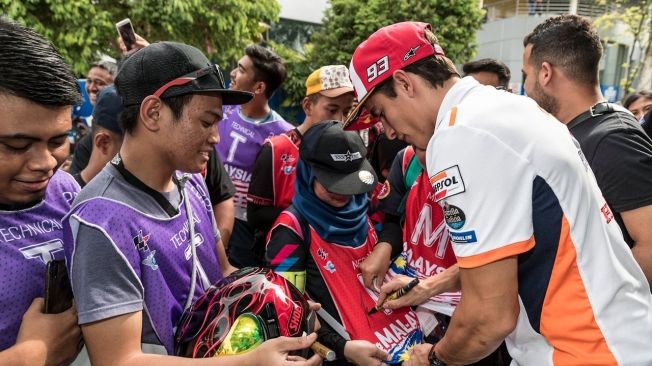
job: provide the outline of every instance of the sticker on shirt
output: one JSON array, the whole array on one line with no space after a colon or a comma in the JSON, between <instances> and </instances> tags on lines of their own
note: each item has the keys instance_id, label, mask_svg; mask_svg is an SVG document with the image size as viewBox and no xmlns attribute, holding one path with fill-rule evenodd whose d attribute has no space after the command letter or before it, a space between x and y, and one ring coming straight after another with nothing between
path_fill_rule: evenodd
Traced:
<instances>
[{"instance_id":1,"label":"sticker on shirt","mask_svg":"<svg viewBox=\"0 0 652 366\"><path fill-rule=\"evenodd\" d=\"M379 192L378 193L377 197L382 200L383 199L387 197L390 193L390 184L388 180L386 180L383 184Z\"/></svg>"},{"instance_id":2,"label":"sticker on shirt","mask_svg":"<svg viewBox=\"0 0 652 366\"><path fill-rule=\"evenodd\" d=\"M322 248L318 248L317 254L322 260L326 260L328 257L328 253Z\"/></svg>"},{"instance_id":3,"label":"sticker on shirt","mask_svg":"<svg viewBox=\"0 0 652 366\"><path fill-rule=\"evenodd\" d=\"M295 157L290 154L285 153L281 155L281 161L285 163L292 163L296 160Z\"/></svg>"},{"instance_id":4,"label":"sticker on shirt","mask_svg":"<svg viewBox=\"0 0 652 366\"><path fill-rule=\"evenodd\" d=\"M464 225L466 220L465 214L459 207L449 204L445 202L443 208L445 221L447 225L451 228L455 230L461 229Z\"/></svg>"},{"instance_id":5,"label":"sticker on shirt","mask_svg":"<svg viewBox=\"0 0 652 366\"><path fill-rule=\"evenodd\" d=\"M459 244L468 244L475 243L477 242L477 238L475 230L469 230L471 231L457 232L450 232L450 237L452 242Z\"/></svg>"},{"instance_id":6,"label":"sticker on shirt","mask_svg":"<svg viewBox=\"0 0 652 366\"><path fill-rule=\"evenodd\" d=\"M441 171L430 177L430 182L435 193L435 201L438 202L446 198L465 192L465 186L458 166L454 165Z\"/></svg>"},{"instance_id":7,"label":"sticker on shirt","mask_svg":"<svg viewBox=\"0 0 652 366\"><path fill-rule=\"evenodd\" d=\"M149 251L148 240L149 242L150 234L147 234L143 235L142 229L141 231L140 229L138 234L132 238L135 248L139 251Z\"/></svg>"},{"instance_id":8,"label":"sticker on shirt","mask_svg":"<svg viewBox=\"0 0 652 366\"><path fill-rule=\"evenodd\" d=\"M156 250L154 250L150 252L150 253L141 263L149 267L153 270L157 270L159 267L155 258Z\"/></svg>"},{"instance_id":9,"label":"sticker on shirt","mask_svg":"<svg viewBox=\"0 0 652 366\"><path fill-rule=\"evenodd\" d=\"M329 260L324 266L325 269L331 273L331 274L335 272L336 270L335 266L332 261Z\"/></svg>"},{"instance_id":10,"label":"sticker on shirt","mask_svg":"<svg viewBox=\"0 0 652 366\"><path fill-rule=\"evenodd\" d=\"M613 219L613 214L610 208L606 202L601 208L600 210L604 217L607 224L609 224Z\"/></svg>"},{"instance_id":11,"label":"sticker on shirt","mask_svg":"<svg viewBox=\"0 0 652 366\"><path fill-rule=\"evenodd\" d=\"M284 165L282 168L282 170L285 175L289 175L293 173L295 168L294 166L290 165Z\"/></svg>"}]
</instances>

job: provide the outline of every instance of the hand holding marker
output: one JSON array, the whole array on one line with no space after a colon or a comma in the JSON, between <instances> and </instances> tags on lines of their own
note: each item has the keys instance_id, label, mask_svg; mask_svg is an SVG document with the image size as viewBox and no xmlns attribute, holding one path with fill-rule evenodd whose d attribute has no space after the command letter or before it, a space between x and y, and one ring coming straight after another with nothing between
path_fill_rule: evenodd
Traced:
<instances>
[{"instance_id":1,"label":"hand holding marker","mask_svg":"<svg viewBox=\"0 0 652 366\"><path fill-rule=\"evenodd\" d=\"M388 295L382 303L378 304L367 313L370 315L382 309L385 302L397 299L403 296L407 293L419 283L419 280L415 278L410 282L396 291Z\"/></svg>"}]
</instances>

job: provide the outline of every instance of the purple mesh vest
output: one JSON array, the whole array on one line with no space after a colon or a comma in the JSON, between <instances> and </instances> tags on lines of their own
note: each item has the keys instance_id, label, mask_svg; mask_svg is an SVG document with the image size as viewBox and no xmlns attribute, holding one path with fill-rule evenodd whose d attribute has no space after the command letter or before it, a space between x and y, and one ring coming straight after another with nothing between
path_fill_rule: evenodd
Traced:
<instances>
[{"instance_id":1,"label":"purple mesh vest","mask_svg":"<svg viewBox=\"0 0 652 366\"><path fill-rule=\"evenodd\" d=\"M291 124L282 119L274 120L262 123L253 123L242 118L239 113L240 106L223 106L224 118L219 124L220 143L216 145L217 151L236 189L234 200L236 211L236 218L246 221L247 194L255 161L264 141L269 137L283 133L293 128Z\"/></svg>"},{"instance_id":2,"label":"purple mesh vest","mask_svg":"<svg viewBox=\"0 0 652 366\"><path fill-rule=\"evenodd\" d=\"M188 217L183 202L179 208L179 213L171 218L156 218L141 212L123 203L102 197L97 197L82 202L75 206L64 220L65 242L65 253L72 269L75 264L73 259L75 246L84 244L71 240L77 232L77 221L102 230L111 241L115 248L128 263L142 284L144 291L144 309L143 316L148 316L156 334L169 354L174 354L174 330L183 311L191 285L192 261L189 237ZM199 175L193 175L186 183L184 195L188 193L194 219L196 251L199 261L197 276L197 283L193 296L194 300L203 294L202 276L209 285L223 278L216 252L215 233L212 222L212 208ZM84 258L84 260L96 260L96 258Z\"/></svg>"},{"instance_id":3,"label":"purple mesh vest","mask_svg":"<svg viewBox=\"0 0 652 366\"><path fill-rule=\"evenodd\" d=\"M0 347L1 351L14 345L23 316L35 297L44 297L45 268L47 261L64 258L63 233L61 221L79 190L79 186L69 174L58 170L52 178L46 190L44 200L36 206L21 211L0 211Z\"/></svg>"}]
</instances>

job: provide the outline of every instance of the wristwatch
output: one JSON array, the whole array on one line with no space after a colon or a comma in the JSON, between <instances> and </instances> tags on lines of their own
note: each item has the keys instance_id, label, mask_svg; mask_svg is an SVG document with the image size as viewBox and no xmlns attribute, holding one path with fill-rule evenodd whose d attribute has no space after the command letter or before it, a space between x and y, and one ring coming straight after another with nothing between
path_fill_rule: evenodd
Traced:
<instances>
[{"instance_id":1,"label":"wristwatch","mask_svg":"<svg viewBox=\"0 0 652 366\"><path fill-rule=\"evenodd\" d=\"M435 345L433 345L430 351L428 356L429 364L431 366L446 366L446 364L437 357L435 351Z\"/></svg>"}]
</instances>

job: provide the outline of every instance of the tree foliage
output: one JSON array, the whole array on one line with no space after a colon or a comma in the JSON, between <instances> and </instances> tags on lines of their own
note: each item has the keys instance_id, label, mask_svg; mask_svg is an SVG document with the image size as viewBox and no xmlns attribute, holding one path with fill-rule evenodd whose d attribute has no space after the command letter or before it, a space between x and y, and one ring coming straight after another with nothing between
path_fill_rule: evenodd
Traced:
<instances>
[{"instance_id":1,"label":"tree foliage","mask_svg":"<svg viewBox=\"0 0 652 366\"><path fill-rule=\"evenodd\" d=\"M640 0L636 1L626 0L619 0L612 2L616 10L597 18L594 22L595 26L601 29L607 29L612 28L618 23L625 24L625 30L632 38L632 42L629 46L628 58L623 66L625 71L624 76L620 83L622 88L625 93L629 93L635 91L632 86L634 82L640 74L647 58L651 57L650 41L652 34L652 0ZM635 50L640 56L640 62L635 63L634 58ZM600 0L603 4L607 0ZM608 38L604 41L610 41Z\"/></svg>"},{"instance_id":2,"label":"tree foliage","mask_svg":"<svg viewBox=\"0 0 652 366\"><path fill-rule=\"evenodd\" d=\"M381 27L403 21L421 21L431 24L449 58L456 62L465 62L473 56L476 47L475 38L476 32L481 24L483 13L477 0L331 0L331 7L327 10L322 31L314 34L311 41L314 46L311 61L319 65L338 63L347 65L356 46Z\"/></svg>"},{"instance_id":3,"label":"tree foliage","mask_svg":"<svg viewBox=\"0 0 652 366\"><path fill-rule=\"evenodd\" d=\"M76 73L82 75L86 73L89 64L97 58L98 52L116 57L120 54L116 44L117 34L114 23L128 16L131 20L136 32L151 42L169 40L190 44L201 49L214 61L226 66L235 62L242 54L244 46L259 39L261 28L260 23L277 21L281 6L275 0L118 0L0 0L0 13L33 28L51 41L57 47L72 66Z\"/></svg>"},{"instance_id":4,"label":"tree foliage","mask_svg":"<svg viewBox=\"0 0 652 366\"><path fill-rule=\"evenodd\" d=\"M457 62L465 62L473 56L476 47L475 40L476 31L480 27L483 15L478 0L331 0L323 21L323 27L311 35L310 44L305 46L305 55L287 56L289 73L294 81L290 81L290 87L284 86L285 96L285 105L296 104L302 100L305 90L303 83L312 70L324 65L337 64L349 65L352 54L358 45L379 28L398 22L412 20L430 23L448 57Z\"/></svg>"}]
</instances>

